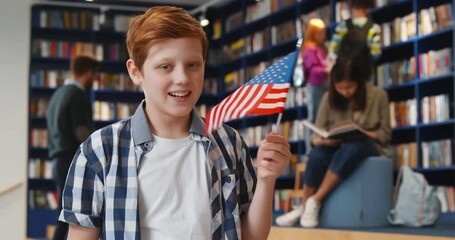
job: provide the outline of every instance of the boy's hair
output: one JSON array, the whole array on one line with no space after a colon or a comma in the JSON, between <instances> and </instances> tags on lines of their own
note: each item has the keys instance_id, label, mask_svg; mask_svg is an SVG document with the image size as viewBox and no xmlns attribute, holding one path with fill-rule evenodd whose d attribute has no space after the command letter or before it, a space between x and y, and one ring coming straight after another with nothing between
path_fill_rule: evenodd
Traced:
<instances>
[{"instance_id":1,"label":"boy's hair","mask_svg":"<svg viewBox=\"0 0 455 240\"><path fill-rule=\"evenodd\" d=\"M303 49L307 47L307 46L311 44L315 44L316 42L315 38L318 31L325 30L326 26L323 20L322 20L318 18L312 18L308 23L306 29L304 41L303 45Z\"/></svg>"},{"instance_id":2,"label":"boy's hair","mask_svg":"<svg viewBox=\"0 0 455 240\"><path fill-rule=\"evenodd\" d=\"M203 58L205 60L206 56L208 41L205 33L197 20L188 13L188 12L181 8L169 6L161 6L148 9L145 13L132 18L129 23L129 27L126 38L126 43L129 55L139 69L142 70L143 65L147 57L149 49L157 42L166 39L175 39L187 37L192 37L197 38L201 41Z\"/></svg>"},{"instance_id":3,"label":"boy's hair","mask_svg":"<svg viewBox=\"0 0 455 240\"><path fill-rule=\"evenodd\" d=\"M70 64L70 68L73 75L78 76L80 76L84 74L89 71L93 71L96 72L100 66L100 62L94 58L89 56L75 56L77 57L73 58Z\"/></svg>"},{"instance_id":4,"label":"boy's hair","mask_svg":"<svg viewBox=\"0 0 455 240\"><path fill-rule=\"evenodd\" d=\"M344 110L348 109L348 101L336 91L335 84L345 80L357 83L357 89L353 97L354 103L354 110L361 111L366 108L366 83L370 78L372 67L372 57L367 48L362 48L349 55L338 57L334 66L331 71L331 78L329 90L329 104L333 109Z\"/></svg>"},{"instance_id":5,"label":"boy's hair","mask_svg":"<svg viewBox=\"0 0 455 240\"><path fill-rule=\"evenodd\" d=\"M348 4L350 8L361 9L370 9L372 6L371 0L348 0Z\"/></svg>"}]
</instances>

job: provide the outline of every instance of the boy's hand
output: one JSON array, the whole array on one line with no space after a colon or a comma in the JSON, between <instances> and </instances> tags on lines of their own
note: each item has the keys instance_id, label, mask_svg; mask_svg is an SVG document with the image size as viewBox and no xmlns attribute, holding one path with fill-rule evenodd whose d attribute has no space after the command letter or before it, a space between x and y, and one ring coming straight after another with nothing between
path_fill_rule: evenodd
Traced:
<instances>
[{"instance_id":1,"label":"boy's hand","mask_svg":"<svg viewBox=\"0 0 455 240\"><path fill-rule=\"evenodd\" d=\"M285 138L275 133L269 133L266 137L260 144L257 156L257 160L258 178L261 179L266 180L266 179L275 181L276 179L281 173L285 165L287 165L292 155L290 151L290 145Z\"/></svg>"}]
</instances>

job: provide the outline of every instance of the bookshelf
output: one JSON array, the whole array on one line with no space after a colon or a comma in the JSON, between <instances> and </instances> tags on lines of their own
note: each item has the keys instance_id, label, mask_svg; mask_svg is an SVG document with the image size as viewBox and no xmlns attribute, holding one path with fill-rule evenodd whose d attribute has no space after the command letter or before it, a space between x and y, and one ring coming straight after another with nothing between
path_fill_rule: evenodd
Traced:
<instances>
[{"instance_id":1,"label":"bookshelf","mask_svg":"<svg viewBox=\"0 0 455 240\"><path fill-rule=\"evenodd\" d=\"M207 61L203 94L197 104L202 114L210 106L219 102L241 85L268 66L275 60L294 50L298 37L302 35L302 28L309 17L319 17L326 21L329 38L342 14L343 4L336 0L265 0L258 2L251 0L232 0L222 7L207 9L207 16L213 25L205 29L211 39ZM69 66L69 55L50 54L62 48L71 48L73 43L79 43L76 48L84 48L82 43L88 43L87 47L103 60L100 71L106 74L112 74L117 77L105 77L112 82L101 84L90 93L95 107L101 104L100 109L112 109L110 114L99 114L95 122L97 128L107 125L121 118L116 112L126 112L116 104L137 104L144 96L136 89L130 89L123 82L128 82L121 74L126 74L124 48L124 31L116 31L112 21L116 15L123 17L133 12L111 11L107 13L107 20L105 24L96 24L101 12L95 9L75 8L63 8L35 5L32 9L32 32L29 98L30 102L29 133L34 129L45 130L46 122L43 114L47 100L59 85ZM410 65L413 56L417 63L421 54L448 48L451 60L450 71L444 74L427 76L420 72L419 65L414 63L416 70L404 80L378 82L386 89L392 102L405 102L417 99L409 104L415 108L415 123L396 126L393 130L393 145L415 143L415 169L424 173L432 184L455 185L455 162L452 155L449 166L438 166L424 167L423 143L444 139L451 139L453 148L455 133L455 77L453 65L455 30L453 25L421 35L418 24L410 25L415 27L405 39L390 43L383 47L383 54L377 62L377 78L381 77L380 66L397 62L398 66L404 62ZM297 84L290 92L286 109L283 115L282 130L287 133L291 146L291 151L295 154L294 163L301 161L306 150L300 121L306 118L308 112L303 102L301 89ZM376 0L377 7L372 12L372 19L381 25L414 13L418 22L420 10L449 3L455 6L454 0L400 0L387 2ZM276 115L268 116L248 117L241 120L235 120L227 123L240 131L249 145L252 157L256 156L258 141L276 121ZM28 206L28 225L27 236L32 237L45 237L45 225L52 224L58 212L44 208L32 208ZM422 100L426 97L441 95L448 97L448 118L441 121L425 122L420 110L423 106ZM66 11L70 18L80 12L84 12L84 16L92 19L92 24L85 24L86 28L76 27L62 27L62 23L43 24L53 16ZM29 190L54 191L55 188L43 169L43 177L29 178ZM47 161L47 150L45 142L34 145L29 142L29 159L37 159ZM292 188L294 183L292 166L277 180L277 189ZM30 135L30 140L34 140L32 135L42 136L47 133L39 131ZM46 18L41 16L41 11L50 11ZM42 54L43 45L46 52Z\"/></svg>"},{"instance_id":2,"label":"bookshelf","mask_svg":"<svg viewBox=\"0 0 455 240\"><path fill-rule=\"evenodd\" d=\"M382 27L383 54L377 63L377 83L387 90L391 104L391 115L393 131L392 144L399 145L397 152L406 152L408 157L401 156L397 157L397 162L406 161L402 158L408 158L412 167L418 171L424 173L430 184L455 186L455 163L453 155L455 132L455 111L454 98L455 94L454 55L454 1L450 0L425 1L419 0L384 1L379 0L375 1L376 7L372 12L372 19Z\"/></svg>"},{"instance_id":3,"label":"bookshelf","mask_svg":"<svg viewBox=\"0 0 455 240\"><path fill-rule=\"evenodd\" d=\"M410 106L414 111L394 117L395 124L393 130L394 157L397 161L403 161L397 152L407 152L407 158L413 158L414 169L425 174L431 184L451 186L455 185L455 163L453 155L455 132L455 77L453 64L454 54L454 0L438 0L434 1L416 0L375 0L371 18L382 27L382 38L390 38L383 44L382 55L376 63L376 82L387 91L391 102L391 112L396 113L394 103L397 107ZM208 13L214 21L210 51L208 61L218 68L219 93L226 96L252 77L250 76L261 71L275 59L294 50L295 44L307 19L314 17L322 18L326 22L329 39L338 21L342 19L347 8L342 1L334 0L317 1L313 0L273 0L257 2L248 0L236 0ZM227 123L240 130L245 137L256 133L247 129L263 126L266 130L275 120L277 116L263 116L234 121ZM307 118L306 108L303 103L296 101L282 116L292 121ZM277 189L292 188L294 177L291 170L277 181ZM306 151L303 138L298 140L291 152L301 157ZM395 25L408 29L400 33L392 33L390 29ZM440 163L430 158L442 158L433 152L445 152ZM426 17L433 7L437 13ZM251 153L254 158L257 148L251 147ZM424 63L430 64L424 69L420 66ZM425 109L437 109L435 113ZM387 27L389 36L384 36ZM395 76L391 76L394 71L398 71ZM287 111L296 111L294 115ZM424 27L429 24L433 28ZM437 64L430 63L438 60ZM431 100L438 98L443 100Z\"/></svg>"}]
</instances>

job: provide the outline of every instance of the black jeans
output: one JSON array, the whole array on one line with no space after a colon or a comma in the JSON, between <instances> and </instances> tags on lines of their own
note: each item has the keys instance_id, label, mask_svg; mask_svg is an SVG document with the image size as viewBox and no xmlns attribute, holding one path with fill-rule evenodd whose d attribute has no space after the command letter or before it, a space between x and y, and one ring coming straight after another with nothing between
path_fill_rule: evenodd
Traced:
<instances>
[{"instance_id":1,"label":"black jeans","mask_svg":"<svg viewBox=\"0 0 455 240\"><path fill-rule=\"evenodd\" d=\"M62 209L62 195L70 165L73 158L75 152L68 152L64 153L58 154L54 160L54 167L53 172L54 180L56 187L58 198L58 214L59 216ZM53 239L56 240L65 240L67 237L68 228L68 224L57 220L57 223Z\"/></svg>"}]
</instances>

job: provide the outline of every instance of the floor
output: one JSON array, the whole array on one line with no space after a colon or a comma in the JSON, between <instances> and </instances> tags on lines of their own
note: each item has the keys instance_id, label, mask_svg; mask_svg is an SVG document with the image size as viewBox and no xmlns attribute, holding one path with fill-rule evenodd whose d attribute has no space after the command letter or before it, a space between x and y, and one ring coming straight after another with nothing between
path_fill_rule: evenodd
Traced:
<instances>
[{"instance_id":1,"label":"floor","mask_svg":"<svg viewBox=\"0 0 455 240\"><path fill-rule=\"evenodd\" d=\"M304 229L297 224L293 227L287 228L283 227L273 226L269 239L270 240L291 240L295 239L328 240L336 239L337 240L356 240L365 239L372 240L376 239L407 240L440 240L451 239L455 240L455 214L443 214L433 226L418 228L398 226L393 226L377 228L358 228L330 229L326 228Z\"/></svg>"}]
</instances>

